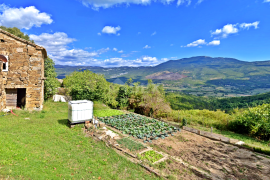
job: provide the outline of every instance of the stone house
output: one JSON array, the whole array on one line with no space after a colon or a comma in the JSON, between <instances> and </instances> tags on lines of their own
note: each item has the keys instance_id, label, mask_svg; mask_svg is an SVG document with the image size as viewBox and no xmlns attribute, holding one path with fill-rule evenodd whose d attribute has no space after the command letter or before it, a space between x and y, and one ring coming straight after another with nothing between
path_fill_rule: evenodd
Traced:
<instances>
[{"instance_id":1,"label":"stone house","mask_svg":"<svg viewBox=\"0 0 270 180\"><path fill-rule=\"evenodd\" d=\"M0 30L0 110L7 108L7 109L24 108L28 110L40 110L43 108L44 94L44 59L47 58L47 54L46 49L42 47L18 37L1 29Z\"/></svg>"}]
</instances>

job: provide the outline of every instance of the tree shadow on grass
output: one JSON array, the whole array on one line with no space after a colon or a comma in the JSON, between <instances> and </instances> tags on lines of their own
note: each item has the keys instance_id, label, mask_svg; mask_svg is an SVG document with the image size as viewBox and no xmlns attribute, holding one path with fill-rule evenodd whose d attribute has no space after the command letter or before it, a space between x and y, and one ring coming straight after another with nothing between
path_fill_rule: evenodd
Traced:
<instances>
[{"instance_id":1,"label":"tree shadow on grass","mask_svg":"<svg viewBox=\"0 0 270 180\"><path fill-rule=\"evenodd\" d=\"M69 120L67 119L62 119L58 120L58 123L62 125L64 125L68 127L70 127L69 124Z\"/></svg>"}]
</instances>

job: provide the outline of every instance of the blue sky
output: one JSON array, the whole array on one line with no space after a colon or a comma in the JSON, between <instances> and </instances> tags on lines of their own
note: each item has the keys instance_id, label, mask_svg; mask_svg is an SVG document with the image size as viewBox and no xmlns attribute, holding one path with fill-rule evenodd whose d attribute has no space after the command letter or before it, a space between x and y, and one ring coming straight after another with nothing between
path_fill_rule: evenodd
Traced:
<instances>
[{"instance_id":1,"label":"blue sky","mask_svg":"<svg viewBox=\"0 0 270 180\"><path fill-rule=\"evenodd\" d=\"M0 24L9 27L17 27L29 35L36 43L45 47L49 55L57 64L66 65L80 65L109 67L126 66L143 66L156 65L166 61L196 56L227 57L235 58L246 61L253 61L270 60L270 0L48 0L44 1L22 0L0 1Z\"/></svg>"}]
</instances>

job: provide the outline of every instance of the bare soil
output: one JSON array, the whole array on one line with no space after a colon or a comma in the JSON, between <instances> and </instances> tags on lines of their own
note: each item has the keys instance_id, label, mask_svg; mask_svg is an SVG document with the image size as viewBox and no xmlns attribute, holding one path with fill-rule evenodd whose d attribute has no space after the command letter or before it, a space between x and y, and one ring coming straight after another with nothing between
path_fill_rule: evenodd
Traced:
<instances>
[{"instance_id":1,"label":"bare soil","mask_svg":"<svg viewBox=\"0 0 270 180\"><path fill-rule=\"evenodd\" d=\"M155 150L164 152L170 155L170 156L180 158L185 162L200 169L210 175L211 179L236 179L259 180L261 179L266 180L270 180L270 158L267 158L245 149L218 141L211 140L207 138L182 130L174 135L163 139L152 141L152 145ZM206 179L204 177L181 164L181 163L175 161L169 164L166 161L166 167L162 171L175 175L175 179Z\"/></svg>"}]
</instances>

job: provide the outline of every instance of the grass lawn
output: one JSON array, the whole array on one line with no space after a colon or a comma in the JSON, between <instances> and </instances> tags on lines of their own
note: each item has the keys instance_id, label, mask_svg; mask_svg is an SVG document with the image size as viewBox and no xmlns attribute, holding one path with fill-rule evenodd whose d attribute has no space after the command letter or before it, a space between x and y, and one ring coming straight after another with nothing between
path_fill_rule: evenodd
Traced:
<instances>
[{"instance_id":1,"label":"grass lawn","mask_svg":"<svg viewBox=\"0 0 270 180\"><path fill-rule=\"evenodd\" d=\"M44 110L40 112L29 112L21 110L14 111L19 117L12 115L4 116L0 116L0 178L15 179L158 179L154 175L150 174L138 165L132 163L125 158L117 154L113 149L106 147L103 142L96 142L90 138L85 137L82 131L83 125L78 125L74 128L70 129L67 125L68 122L67 117L68 110L67 103L55 102L46 102L44 105Z\"/></svg>"},{"instance_id":2,"label":"grass lawn","mask_svg":"<svg viewBox=\"0 0 270 180\"><path fill-rule=\"evenodd\" d=\"M116 115L120 115L124 114L123 112L118 110L112 109L111 109L107 106L100 102L96 102L98 101L94 102L94 116L99 117L111 116Z\"/></svg>"}]
</instances>

